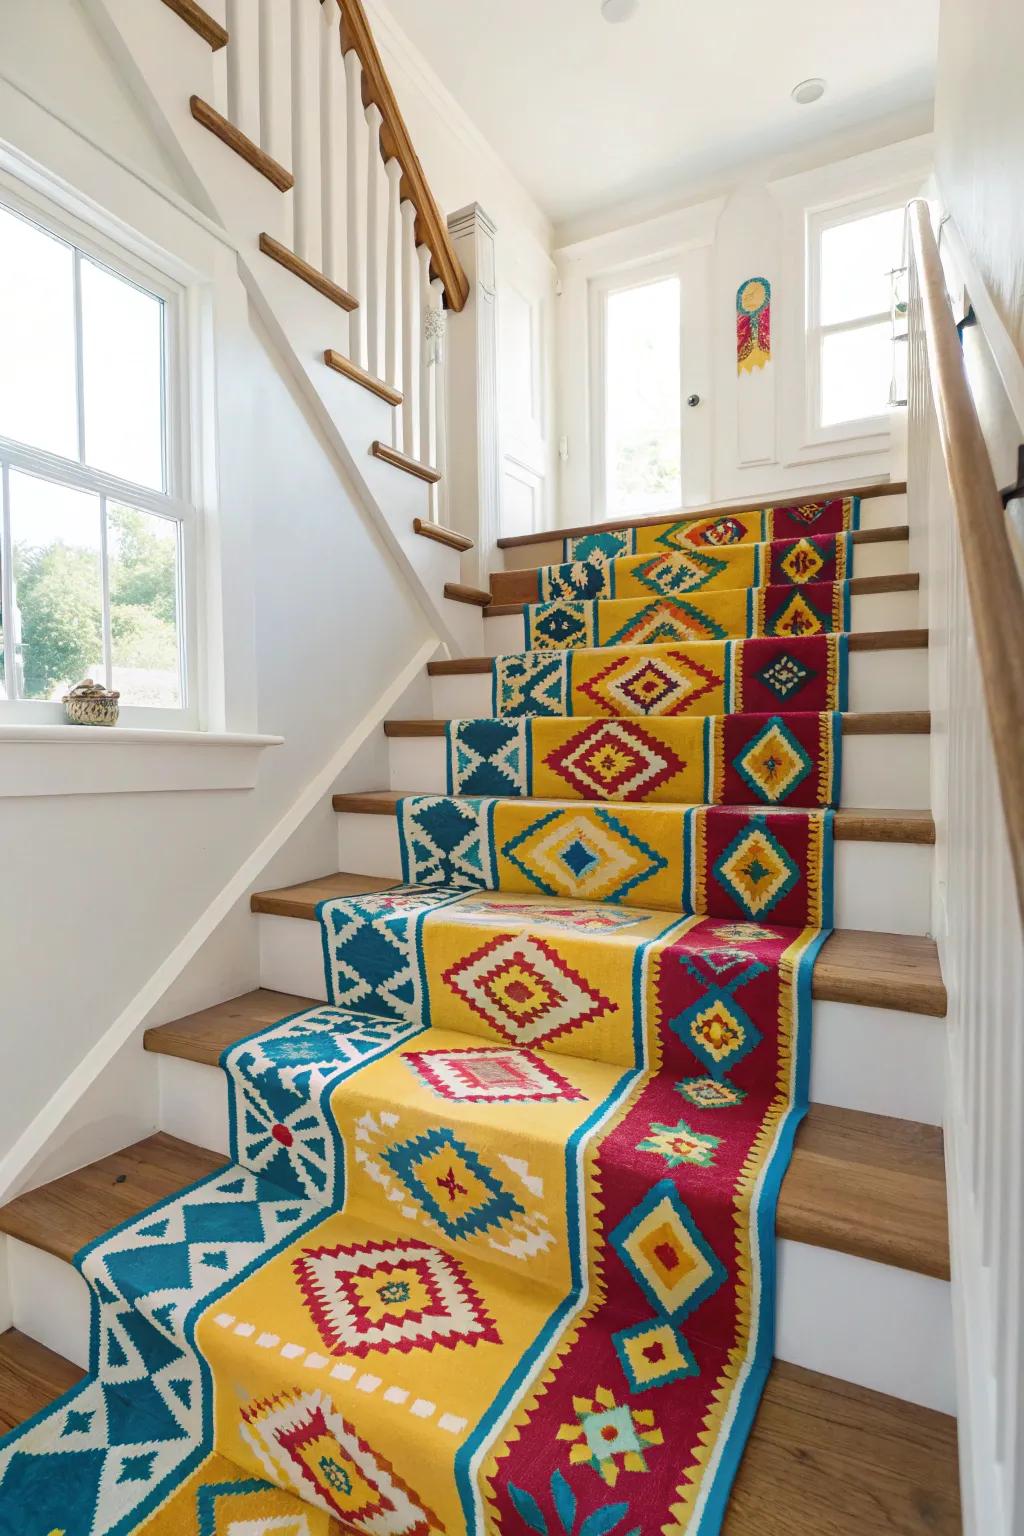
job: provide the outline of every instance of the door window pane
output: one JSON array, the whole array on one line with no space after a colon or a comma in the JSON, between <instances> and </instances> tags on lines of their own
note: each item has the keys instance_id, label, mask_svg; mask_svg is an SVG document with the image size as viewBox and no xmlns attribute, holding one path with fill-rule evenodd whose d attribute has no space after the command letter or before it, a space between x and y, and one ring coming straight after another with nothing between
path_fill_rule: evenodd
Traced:
<instances>
[{"instance_id":1,"label":"door window pane","mask_svg":"<svg viewBox=\"0 0 1024 1536\"><path fill-rule=\"evenodd\" d=\"M179 652L178 580L179 544L176 522L111 502L106 510L110 591L112 686L120 692L122 705L175 708L182 704Z\"/></svg>"},{"instance_id":2,"label":"door window pane","mask_svg":"<svg viewBox=\"0 0 1024 1536\"><path fill-rule=\"evenodd\" d=\"M87 676L100 683L104 679L99 497L12 470L9 479L15 601L11 635L5 634L8 666L17 652L23 698L54 701Z\"/></svg>"},{"instance_id":3,"label":"door window pane","mask_svg":"<svg viewBox=\"0 0 1024 1536\"><path fill-rule=\"evenodd\" d=\"M680 283L675 277L608 295L605 336L606 360L605 400L606 404L607 514L613 516L677 509L682 504L680 398Z\"/></svg>"},{"instance_id":4,"label":"door window pane","mask_svg":"<svg viewBox=\"0 0 1024 1536\"><path fill-rule=\"evenodd\" d=\"M76 387L73 248L8 210L0 207L0 435L69 458L78 459Z\"/></svg>"},{"instance_id":5,"label":"door window pane","mask_svg":"<svg viewBox=\"0 0 1024 1536\"><path fill-rule=\"evenodd\" d=\"M888 407L892 370L892 341L890 324L886 322L824 335L822 342L821 377L821 421L824 426L882 415Z\"/></svg>"},{"instance_id":6,"label":"door window pane","mask_svg":"<svg viewBox=\"0 0 1024 1536\"><path fill-rule=\"evenodd\" d=\"M904 213L901 207L827 228L821 235L821 278L820 323L830 325L888 311L891 297L890 272L901 264Z\"/></svg>"},{"instance_id":7,"label":"door window pane","mask_svg":"<svg viewBox=\"0 0 1024 1536\"><path fill-rule=\"evenodd\" d=\"M165 489L163 458L163 302L85 257L81 263L85 445L85 460L90 466L135 483L160 490Z\"/></svg>"}]
</instances>

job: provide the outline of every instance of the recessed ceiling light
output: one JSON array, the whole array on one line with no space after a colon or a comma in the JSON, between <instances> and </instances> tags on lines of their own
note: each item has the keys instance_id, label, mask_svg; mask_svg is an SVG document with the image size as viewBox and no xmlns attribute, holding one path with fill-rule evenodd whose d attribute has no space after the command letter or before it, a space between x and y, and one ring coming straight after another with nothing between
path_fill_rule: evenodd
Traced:
<instances>
[{"instance_id":1,"label":"recessed ceiling light","mask_svg":"<svg viewBox=\"0 0 1024 1536\"><path fill-rule=\"evenodd\" d=\"M810 104L820 99L824 93L827 85L823 78L813 77L798 83L791 92L792 99L800 105Z\"/></svg>"},{"instance_id":2,"label":"recessed ceiling light","mask_svg":"<svg viewBox=\"0 0 1024 1536\"><path fill-rule=\"evenodd\" d=\"M607 22L614 24L625 22L631 18L638 10L639 0L602 0L601 10L604 18Z\"/></svg>"}]
</instances>

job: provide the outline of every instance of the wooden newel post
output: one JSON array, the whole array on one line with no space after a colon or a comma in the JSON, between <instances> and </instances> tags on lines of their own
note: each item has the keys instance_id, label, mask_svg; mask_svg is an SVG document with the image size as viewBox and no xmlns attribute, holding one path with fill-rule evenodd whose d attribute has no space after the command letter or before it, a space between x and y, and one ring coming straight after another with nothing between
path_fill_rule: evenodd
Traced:
<instances>
[{"instance_id":1,"label":"wooden newel post","mask_svg":"<svg viewBox=\"0 0 1024 1536\"><path fill-rule=\"evenodd\" d=\"M476 203L449 216L448 227L454 248L469 283L469 298L461 313L449 313L447 331L448 404L447 421L448 519L452 527L473 539L476 547L464 557L463 579L485 588L500 530L500 469L498 415L497 300L495 270L495 225Z\"/></svg>"}]
</instances>

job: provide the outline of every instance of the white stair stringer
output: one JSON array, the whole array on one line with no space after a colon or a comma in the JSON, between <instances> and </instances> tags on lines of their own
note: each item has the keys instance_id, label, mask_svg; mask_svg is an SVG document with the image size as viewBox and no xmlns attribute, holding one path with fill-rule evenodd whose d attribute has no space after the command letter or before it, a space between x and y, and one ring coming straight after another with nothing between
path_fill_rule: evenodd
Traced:
<instances>
[{"instance_id":1,"label":"white stair stringer","mask_svg":"<svg viewBox=\"0 0 1024 1536\"><path fill-rule=\"evenodd\" d=\"M401 571L426 618L452 655L463 655L468 640L477 650L482 647L482 624L453 623L443 592L444 581L459 579L455 552L414 532L414 518L429 520L429 490L423 482L371 455L370 446L376 439L391 445L395 428L395 409L360 385L323 364L323 353L343 336L347 323L338 306L258 250L262 231L288 245L286 197L192 117L189 102L192 94L214 101L214 58L208 46L166 6L138 4L138 0L85 0L86 6L122 73L151 112L155 128L198 202L226 232L237 253L239 273L254 308L370 522Z\"/></svg>"}]
</instances>

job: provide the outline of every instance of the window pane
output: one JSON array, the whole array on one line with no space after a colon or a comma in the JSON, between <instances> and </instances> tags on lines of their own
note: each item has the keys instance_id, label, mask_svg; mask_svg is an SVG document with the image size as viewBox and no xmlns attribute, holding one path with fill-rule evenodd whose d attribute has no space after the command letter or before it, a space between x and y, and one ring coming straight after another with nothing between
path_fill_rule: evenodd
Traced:
<instances>
[{"instance_id":1,"label":"window pane","mask_svg":"<svg viewBox=\"0 0 1024 1536\"><path fill-rule=\"evenodd\" d=\"M73 249L6 209L0 207L0 435L73 459L78 459L75 356Z\"/></svg>"},{"instance_id":2,"label":"window pane","mask_svg":"<svg viewBox=\"0 0 1024 1536\"><path fill-rule=\"evenodd\" d=\"M174 708L182 705L178 633L178 525L174 521L108 502L107 529L110 590L113 687L121 692L121 705Z\"/></svg>"},{"instance_id":3,"label":"window pane","mask_svg":"<svg viewBox=\"0 0 1024 1536\"><path fill-rule=\"evenodd\" d=\"M89 465L141 485L164 490L162 442L162 372L163 302L84 257L81 263L85 434L85 459Z\"/></svg>"},{"instance_id":4,"label":"window pane","mask_svg":"<svg viewBox=\"0 0 1024 1536\"><path fill-rule=\"evenodd\" d=\"M822 425L826 426L884 414L887 409L892 372L892 345L890 324L886 322L824 336L822 343L821 373Z\"/></svg>"},{"instance_id":5,"label":"window pane","mask_svg":"<svg viewBox=\"0 0 1024 1536\"><path fill-rule=\"evenodd\" d=\"M824 230L821 239L821 323L827 325L889 311L891 298L890 271L902 264L903 209L899 208L852 221Z\"/></svg>"},{"instance_id":6,"label":"window pane","mask_svg":"<svg viewBox=\"0 0 1024 1536\"><path fill-rule=\"evenodd\" d=\"M69 688L87 677L99 682L104 680L100 562L100 513L99 498L12 470L10 476L10 499L15 595L15 612L7 654L12 659L16 647L20 656L22 696L42 700L60 699Z\"/></svg>"},{"instance_id":7,"label":"window pane","mask_svg":"<svg viewBox=\"0 0 1024 1536\"><path fill-rule=\"evenodd\" d=\"M675 277L609 295L606 320L606 407L607 515L638 514L675 509L682 505L680 407L680 283Z\"/></svg>"}]
</instances>

